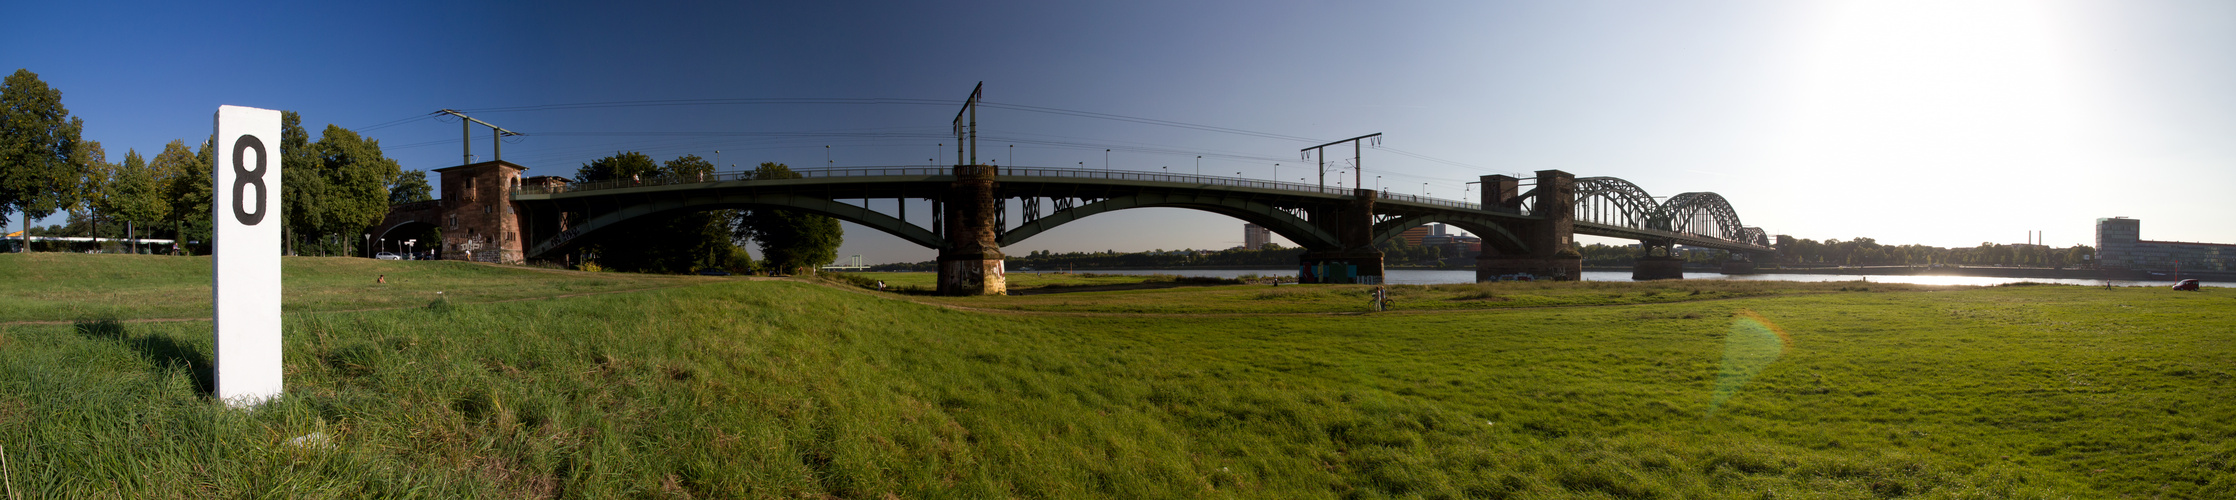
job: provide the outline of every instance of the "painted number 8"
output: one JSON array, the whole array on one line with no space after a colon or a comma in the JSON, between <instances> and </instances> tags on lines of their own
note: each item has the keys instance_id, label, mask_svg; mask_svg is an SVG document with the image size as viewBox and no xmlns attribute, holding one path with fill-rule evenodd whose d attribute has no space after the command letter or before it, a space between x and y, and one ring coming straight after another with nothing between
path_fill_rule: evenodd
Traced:
<instances>
[{"instance_id":1,"label":"painted number 8","mask_svg":"<svg viewBox=\"0 0 2236 500\"><path fill-rule=\"evenodd\" d=\"M263 178L268 171L267 165L268 157L265 147L256 136L244 134L237 139L232 154L232 166L235 179L232 189L232 209L236 219L244 225L253 226L259 224L265 217L268 190ZM244 206L244 189L250 185L254 185L256 190L254 206L256 210L251 214ZM254 171L247 169L244 164L243 154L250 149L254 149L256 158Z\"/></svg>"}]
</instances>

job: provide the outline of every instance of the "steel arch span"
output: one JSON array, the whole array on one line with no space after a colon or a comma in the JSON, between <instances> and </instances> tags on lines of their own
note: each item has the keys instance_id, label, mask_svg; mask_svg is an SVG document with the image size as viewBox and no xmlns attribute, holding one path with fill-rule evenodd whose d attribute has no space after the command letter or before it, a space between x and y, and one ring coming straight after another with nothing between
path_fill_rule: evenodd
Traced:
<instances>
[{"instance_id":1,"label":"steel arch span","mask_svg":"<svg viewBox=\"0 0 2236 500\"><path fill-rule=\"evenodd\" d=\"M1722 196L1711 192L1688 192L1671 197L1662 207L1663 215L1669 223L1667 230L1734 241L1745 241L1745 228L1735 211Z\"/></svg>"},{"instance_id":2,"label":"steel arch span","mask_svg":"<svg viewBox=\"0 0 2236 500\"><path fill-rule=\"evenodd\" d=\"M1663 219L1662 208L1645 190L1626 180L1612 177L1576 178L1575 213L1576 221L1642 229L1669 230Z\"/></svg>"},{"instance_id":3,"label":"steel arch span","mask_svg":"<svg viewBox=\"0 0 2236 500\"><path fill-rule=\"evenodd\" d=\"M1022 222L1016 227L1002 231L999 237L1000 246L1009 246L1064 224L1102 213L1139 208L1180 208L1216 213L1260 225L1306 248L1333 248L1338 245L1335 235L1283 208L1245 198L1204 193L1195 194L1158 192L1144 192L1136 194L1105 199L1054 212L1042 217Z\"/></svg>"},{"instance_id":4,"label":"steel arch span","mask_svg":"<svg viewBox=\"0 0 2236 500\"><path fill-rule=\"evenodd\" d=\"M807 212L855 223L930 248L941 248L945 241L930 230L870 209L829 199L785 193L758 192L687 196L652 200L624 206L616 210L599 214L537 245L528 254L532 256L546 255L569 247L603 229L631 222L643 217L678 211L703 211L727 209L756 209L777 208Z\"/></svg>"}]
</instances>

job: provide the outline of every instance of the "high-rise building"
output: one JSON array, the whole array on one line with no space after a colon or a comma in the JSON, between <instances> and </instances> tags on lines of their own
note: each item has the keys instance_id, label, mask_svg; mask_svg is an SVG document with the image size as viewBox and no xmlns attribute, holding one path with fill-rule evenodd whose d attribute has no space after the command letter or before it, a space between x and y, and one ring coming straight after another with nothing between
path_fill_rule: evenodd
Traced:
<instances>
[{"instance_id":1,"label":"high-rise building","mask_svg":"<svg viewBox=\"0 0 2236 500\"><path fill-rule=\"evenodd\" d=\"M1244 248L1250 250L1255 250L1262 249L1266 244L1271 242L1271 234L1269 229L1252 223L1246 223L1244 227Z\"/></svg>"}]
</instances>

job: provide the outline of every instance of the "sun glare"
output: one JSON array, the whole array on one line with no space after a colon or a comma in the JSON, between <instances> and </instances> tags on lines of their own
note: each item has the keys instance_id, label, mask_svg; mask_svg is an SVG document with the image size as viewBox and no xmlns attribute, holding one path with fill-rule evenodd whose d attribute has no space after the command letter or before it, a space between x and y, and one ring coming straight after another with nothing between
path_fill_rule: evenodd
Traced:
<instances>
[{"instance_id":1,"label":"sun glare","mask_svg":"<svg viewBox=\"0 0 2236 500\"><path fill-rule=\"evenodd\" d=\"M2051 3L2023 0L1979 1L1863 1L1826 4L1796 54L1798 69L1790 97L1791 127L1787 129L1788 161L1805 161L1810 170L1868 169L1880 172L1926 172L1997 175L2070 161L2087 103L2077 85L2077 72Z\"/></svg>"}]
</instances>

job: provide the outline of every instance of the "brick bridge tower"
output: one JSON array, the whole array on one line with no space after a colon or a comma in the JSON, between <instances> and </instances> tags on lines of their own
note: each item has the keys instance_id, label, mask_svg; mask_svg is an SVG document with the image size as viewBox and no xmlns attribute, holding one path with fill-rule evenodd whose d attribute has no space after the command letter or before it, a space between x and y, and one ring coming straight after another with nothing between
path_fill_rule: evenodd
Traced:
<instances>
[{"instance_id":1,"label":"brick bridge tower","mask_svg":"<svg viewBox=\"0 0 2236 500\"><path fill-rule=\"evenodd\" d=\"M1523 255L1490 255L1488 244L1477 260L1477 281L1494 281L1501 275L1523 273L1566 281L1582 279L1582 256L1573 248L1574 238L1576 182L1573 174L1558 170L1538 170L1532 211L1543 219L1514 228L1530 252ZM1485 207L1495 206L1518 207L1525 199L1519 192L1519 178L1502 175L1481 176L1484 188L1482 202Z\"/></svg>"},{"instance_id":2,"label":"brick bridge tower","mask_svg":"<svg viewBox=\"0 0 2236 500\"><path fill-rule=\"evenodd\" d=\"M522 175L526 167L500 160L438 169L443 214L438 222L443 232L441 250L443 259L504 263L521 263L523 259L522 223L519 209L510 199L511 193L522 185Z\"/></svg>"}]
</instances>

